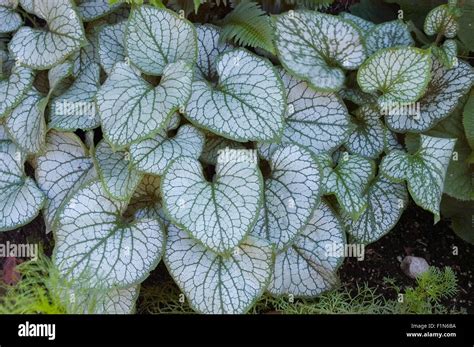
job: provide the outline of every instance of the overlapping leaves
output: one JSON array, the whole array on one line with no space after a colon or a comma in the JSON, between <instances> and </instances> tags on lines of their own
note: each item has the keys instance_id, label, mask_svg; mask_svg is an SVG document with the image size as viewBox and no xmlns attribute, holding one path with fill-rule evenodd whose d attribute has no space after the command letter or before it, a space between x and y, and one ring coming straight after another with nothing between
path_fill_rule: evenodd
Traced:
<instances>
[{"instance_id":1,"label":"overlapping leaves","mask_svg":"<svg viewBox=\"0 0 474 347\"><path fill-rule=\"evenodd\" d=\"M337 284L337 269L342 262L347 232L355 242L368 244L381 238L394 227L408 203L408 190L414 202L438 216L442 192L461 200L472 200L472 99L461 109L473 81L473 68L456 56L463 47L457 39L459 11L452 4L436 8L428 14L424 29L429 38L401 19L377 24L348 13L336 16L305 10L290 11L273 17L274 41L267 25L264 42L254 44L268 49L264 57L222 41L222 29L211 24L192 24L181 15L163 8L97 0L20 1L0 0L0 194L0 231L13 229L31 221L42 210L48 232L53 229L55 240L54 260L64 277L72 279L87 290L80 302L85 308L95 288L106 287L107 293L94 313L132 313L140 284L165 254L166 267L194 310L205 313L245 313L265 290L276 296L314 297ZM450 217L460 236L469 241L473 237L458 225L465 215L444 207L442 213ZM414 40L415 36L426 45L421 49ZM269 18L261 11L257 14L264 22ZM28 166L35 170L36 186ZM401 146L403 138L409 153Z\"/></svg>"}]
</instances>

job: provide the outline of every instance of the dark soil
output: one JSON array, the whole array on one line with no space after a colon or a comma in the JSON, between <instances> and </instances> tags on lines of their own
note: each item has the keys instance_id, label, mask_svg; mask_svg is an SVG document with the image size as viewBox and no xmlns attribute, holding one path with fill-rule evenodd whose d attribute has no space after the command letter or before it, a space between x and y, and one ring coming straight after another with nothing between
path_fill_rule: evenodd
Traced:
<instances>
[{"instance_id":1,"label":"dark soil","mask_svg":"<svg viewBox=\"0 0 474 347\"><path fill-rule=\"evenodd\" d=\"M355 290L357 284L367 283L378 290L386 299L396 299L396 292L384 285L384 277L389 277L394 279L398 286L415 286L415 280L411 279L404 274L400 267L400 261L407 255L417 256L426 259L429 265L441 268L448 266L454 270L457 276L459 289L458 295L444 303L449 308L458 310L463 307L469 313L474 313L474 246L460 239L449 227L449 221L443 220L433 226L433 215L412 204L405 212L397 225L392 231L375 243L368 245L365 249L365 260L359 261L355 258L347 258L339 272L342 284Z\"/></svg>"}]
</instances>

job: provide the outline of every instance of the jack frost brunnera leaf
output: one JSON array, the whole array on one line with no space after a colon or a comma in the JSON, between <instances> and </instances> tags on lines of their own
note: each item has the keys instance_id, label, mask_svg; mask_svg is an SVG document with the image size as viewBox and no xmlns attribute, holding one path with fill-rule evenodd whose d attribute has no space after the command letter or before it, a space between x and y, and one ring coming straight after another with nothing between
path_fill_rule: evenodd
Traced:
<instances>
[{"instance_id":1,"label":"jack frost brunnera leaf","mask_svg":"<svg viewBox=\"0 0 474 347\"><path fill-rule=\"evenodd\" d=\"M157 219L144 219L127 222L122 215L127 206L125 202L111 199L106 193L99 181L92 181L79 189L65 205L60 213L58 226L55 231L56 245L53 254L53 258L61 273L67 278L86 281L90 287L101 285L109 288L113 287L122 288L137 284L144 280L156 266L161 258L164 247L164 235L161 224Z\"/></svg>"},{"instance_id":2,"label":"jack frost brunnera leaf","mask_svg":"<svg viewBox=\"0 0 474 347\"><path fill-rule=\"evenodd\" d=\"M353 132L349 136L345 144L345 146L349 152L360 155L360 156L373 159L377 158L382 152L384 148L384 143L385 127L383 123L380 119L380 115L372 105L367 105L361 107L354 112L354 122L356 126Z\"/></svg>"},{"instance_id":3,"label":"jack frost brunnera leaf","mask_svg":"<svg viewBox=\"0 0 474 347\"><path fill-rule=\"evenodd\" d=\"M456 139L451 139L439 138L421 135L420 140L420 147L416 153L412 155L396 150L389 153L382 161L380 165L380 170L386 177L397 182L407 181L410 194L416 203L423 208L432 212L435 216L435 222L439 221L439 207L443 191L445 177L455 143Z\"/></svg>"},{"instance_id":4,"label":"jack frost brunnera leaf","mask_svg":"<svg viewBox=\"0 0 474 347\"><path fill-rule=\"evenodd\" d=\"M95 63L94 62L82 69L74 82L66 92L52 100L51 105L50 120L48 126L53 129L67 131L75 131L76 129L89 130L99 126L100 122L94 99L100 86L100 66Z\"/></svg>"},{"instance_id":5,"label":"jack frost brunnera leaf","mask_svg":"<svg viewBox=\"0 0 474 347\"><path fill-rule=\"evenodd\" d=\"M200 158L199 158L202 163L212 165L216 165L219 154L226 149L246 149L243 143L237 142L223 138L224 137L215 136L212 134L207 134L205 142Z\"/></svg>"},{"instance_id":6,"label":"jack frost brunnera leaf","mask_svg":"<svg viewBox=\"0 0 474 347\"><path fill-rule=\"evenodd\" d=\"M192 85L192 93L186 108L185 116L193 123L206 128L214 133L232 140L243 142L250 141L270 141L278 138L283 128L283 119L285 107L285 97L282 83L280 78L270 62L244 49L236 49L219 55L216 64L216 68L219 79L216 87L207 81L194 81Z\"/></svg>"},{"instance_id":7,"label":"jack frost brunnera leaf","mask_svg":"<svg viewBox=\"0 0 474 347\"><path fill-rule=\"evenodd\" d=\"M48 31L41 30L28 27L23 27L18 30L13 37L9 45L10 50L17 61L24 65L37 70L43 70L48 69L61 62L68 56L79 48L84 43L85 39L84 30L81 22L70 0L41 0L32 3L33 14L45 20L48 24Z\"/></svg>"},{"instance_id":8,"label":"jack frost brunnera leaf","mask_svg":"<svg viewBox=\"0 0 474 347\"><path fill-rule=\"evenodd\" d=\"M96 310L95 314L133 314L135 310L136 305L136 301L139 295L139 286L132 286L128 288L118 289L113 289L107 292L103 299L100 303L100 306Z\"/></svg>"},{"instance_id":9,"label":"jack frost brunnera leaf","mask_svg":"<svg viewBox=\"0 0 474 347\"><path fill-rule=\"evenodd\" d=\"M378 100L379 107L383 109L396 103L408 104L417 101L424 93L430 79L431 60L429 51L411 47L397 47L395 48L386 48L378 51L364 62L358 71L357 76L357 80L359 85L364 92L373 93L378 91L382 94Z\"/></svg>"},{"instance_id":10,"label":"jack frost brunnera leaf","mask_svg":"<svg viewBox=\"0 0 474 347\"><path fill-rule=\"evenodd\" d=\"M122 148L138 140L152 136L160 131L174 112L185 104L189 97L191 90L193 68L182 60L168 65L164 70L159 85L155 87L147 82L138 75L133 68L125 63L117 63L106 81L99 90L96 98L104 136L113 147Z\"/></svg>"},{"instance_id":11,"label":"jack frost brunnera leaf","mask_svg":"<svg viewBox=\"0 0 474 347\"><path fill-rule=\"evenodd\" d=\"M319 156L318 159L323 169L323 192L325 195L332 194L336 196L337 200L341 206L343 211L356 221L368 205L364 198L363 194L369 182L373 178L375 171L375 165L373 161L356 155L349 155L346 153L341 156L336 167L333 169L333 161L330 155L324 154Z\"/></svg>"},{"instance_id":12,"label":"jack frost brunnera leaf","mask_svg":"<svg viewBox=\"0 0 474 347\"><path fill-rule=\"evenodd\" d=\"M98 36L99 32L98 28L94 28L88 31L86 39L80 49L73 54L71 59L74 63L73 76L76 77L81 73L81 71L87 68L92 64L100 64L100 61L98 49L99 42L98 41Z\"/></svg>"},{"instance_id":13,"label":"jack frost brunnera leaf","mask_svg":"<svg viewBox=\"0 0 474 347\"><path fill-rule=\"evenodd\" d=\"M37 216L45 201L45 197L32 178L25 176L24 168L25 156L15 144L10 141L0 141L0 231L13 230L23 225L27 224Z\"/></svg>"},{"instance_id":14,"label":"jack frost brunnera leaf","mask_svg":"<svg viewBox=\"0 0 474 347\"><path fill-rule=\"evenodd\" d=\"M126 52L132 63L142 71L147 74L161 76L167 64L182 60L193 65L196 62L197 52L196 32L194 26L186 20L179 17L175 12L162 8L158 9L150 6L141 6L132 10L127 26L125 41Z\"/></svg>"},{"instance_id":15,"label":"jack frost brunnera leaf","mask_svg":"<svg viewBox=\"0 0 474 347\"><path fill-rule=\"evenodd\" d=\"M306 148L315 154L334 150L340 146L345 140L352 129L350 122L350 118L346 107L340 98L334 93L317 92L310 88L306 82L297 79L293 77L283 69L278 69L286 91L288 104L285 115L285 123L283 133L280 142L300 145ZM263 143L258 145L260 153L272 153L277 146L274 144L267 144ZM269 155L264 155L268 158Z\"/></svg>"},{"instance_id":16,"label":"jack frost brunnera leaf","mask_svg":"<svg viewBox=\"0 0 474 347\"><path fill-rule=\"evenodd\" d=\"M140 183L137 187L132 197L128 207L128 213L135 216L136 219L147 218L158 218L166 228L171 223L163 210L160 192L160 184L161 180L159 176L151 175L144 175Z\"/></svg>"},{"instance_id":17,"label":"jack frost brunnera leaf","mask_svg":"<svg viewBox=\"0 0 474 347\"><path fill-rule=\"evenodd\" d=\"M397 132L423 132L433 127L437 122L450 115L457 105L460 97L467 93L471 87L474 79L474 70L469 64L461 60L458 61L458 65L450 69L445 68L439 60L434 59L432 66L432 78L423 97L419 101L419 109L402 107L391 109L389 107L386 117L387 126Z\"/></svg>"},{"instance_id":18,"label":"jack frost brunnera leaf","mask_svg":"<svg viewBox=\"0 0 474 347\"><path fill-rule=\"evenodd\" d=\"M97 169L102 183L105 190L112 198L120 200L128 200L132 195L139 183L142 177L138 172L130 160L130 154L124 151L114 151L106 141L102 140L95 149L94 157Z\"/></svg>"},{"instance_id":19,"label":"jack frost brunnera leaf","mask_svg":"<svg viewBox=\"0 0 474 347\"><path fill-rule=\"evenodd\" d=\"M73 62L66 60L65 62L57 65L52 68L48 72L48 79L49 85L50 91L49 89L48 97L52 95L56 90L63 83L66 78L72 74L73 70Z\"/></svg>"},{"instance_id":20,"label":"jack frost brunnera leaf","mask_svg":"<svg viewBox=\"0 0 474 347\"><path fill-rule=\"evenodd\" d=\"M126 29L126 22L121 22L116 24L103 26L100 30L98 39L99 43L98 50L101 65L107 74L110 74L115 63L125 60L124 38Z\"/></svg>"},{"instance_id":21,"label":"jack frost brunnera leaf","mask_svg":"<svg viewBox=\"0 0 474 347\"><path fill-rule=\"evenodd\" d=\"M227 256L222 256L213 252L191 238L182 230L171 224L168 231L168 237L165 255L165 263L170 273L189 301L192 308L199 312L209 314L242 314L247 312L254 303L263 293L270 277L274 259L272 246L266 241L253 237L247 237L242 244Z\"/></svg>"},{"instance_id":22,"label":"jack frost brunnera leaf","mask_svg":"<svg viewBox=\"0 0 474 347\"><path fill-rule=\"evenodd\" d=\"M25 67L16 65L12 70L12 72L8 79L0 79L0 119L6 115L21 101L23 97L33 84L34 76L33 70Z\"/></svg>"},{"instance_id":23,"label":"jack frost brunnera leaf","mask_svg":"<svg viewBox=\"0 0 474 347\"><path fill-rule=\"evenodd\" d=\"M385 127L384 130L384 153L388 153L393 150L403 150L404 148L399 141L397 135L389 129Z\"/></svg>"},{"instance_id":24,"label":"jack frost brunnera leaf","mask_svg":"<svg viewBox=\"0 0 474 347\"><path fill-rule=\"evenodd\" d=\"M263 205L252 233L269 241L276 246L277 251L286 248L306 224L319 201L319 193L321 181L321 174L319 166L312 156L311 152L301 147L294 145L281 147L274 152L270 161L271 176L264 181L264 194Z\"/></svg>"},{"instance_id":25,"label":"jack frost brunnera leaf","mask_svg":"<svg viewBox=\"0 0 474 347\"><path fill-rule=\"evenodd\" d=\"M22 26L23 22L22 18L19 13L16 12L15 9L5 6L0 2L0 34L8 33L13 32L20 28Z\"/></svg>"},{"instance_id":26,"label":"jack frost brunnera leaf","mask_svg":"<svg viewBox=\"0 0 474 347\"><path fill-rule=\"evenodd\" d=\"M292 11L274 17L276 30L276 46L279 58L286 69L296 76L307 81L312 87L322 91L336 91L342 88L345 81L345 75L343 69L354 70L358 68L366 58L366 51L363 41L362 34L353 23L342 18L313 11Z\"/></svg>"},{"instance_id":27,"label":"jack frost brunnera leaf","mask_svg":"<svg viewBox=\"0 0 474 347\"><path fill-rule=\"evenodd\" d=\"M458 61L457 54L457 44L455 40L451 39L446 39L440 47L434 46L431 47L433 55L439 59L446 68L450 69L456 66Z\"/></svg>"},{"instance_id":28,"label":"jack frost brunnera leaf","mask_svg":"<svg viewBox=\"0 0 474 347\"><path fill-rule=\"evenodd\" d=\"M46 123L44 117L44 106L42 104L43 96L33 87L27 94L24 99L20 102L7 118L5 124L7 130L13 140L21 149L29 154L38 153L43 147L45 142L46 128Z\"/></svg>"},{"instance_id":29,"label":"jack frost brunnera leaf","mask_svg":"<svg viewBox=\"0 0 474 347\"><path fill-rule=\"evenodd\" d=\"M369 56L373 54L380 49L398 46L413 46L415 43L406 24L399 20L383 23L376 26L368 33L365 39L367 50Z\"/></svg>"},{"instance_id":30,"label":"jack frost brunnera leaf","mask_svg":"<svg viewBox=\"0 0 474 347\"><path fill-rule=\"evenodd\" d=\"M456 139L452 157L448 167L445 179L443 192L452 197L461 200L474 200L474 185L472 164L469 160L472 151L464 135L464 129L461 117L463 103L459 103L461 104L445 119L424 134L425 135L436 137ZM410 153L414 153L419 146L419 134L410 134L405 135L405 144Z\"/></svg>"},{"instance_id":31,"label":"jack frost brunnera leaf","mask_svg":"<svg viewBox=\"0 0 474 347\"><path fill-rule=\"evenodd\" d=\"M84 22L88 22L102 17L110 13L122 5L120 0L117 4L111 5L109 0L78 0L77 11L79 15Z\"/></svg>"},{"instance_id":32,"label":"jack frost brunnera leaf","mask_svg":"<svg viewBox=\"0 0 474 347\"><path fill-rule=\"evenodd\" d=\"M224 152L219 156L215 174L212 182L208 182L204 176L202 167L198 160L184 157L176 160L168 166L162 179L161 189L165 211L172 221L186 230L196 239L215 252L220 253L225 253L237 246L252 229L255 223L262 205L263 185L262 176L253 156L244 151L235 152L230 150Z\"/></svg>"},{"instance_id":33,"label":"jack frost brunnera leaf","mask_svg":"<svg viewBox=\"0 0 474 347\"><path fill-rule=\"evenodd\" d=\"M292 295L296 297L314 297L335 286L338 282L336 271L344 259L342 251L346 243L345 233L336 214L325 202L321 202L303 230L297 237L294 242L286 251L276 255L274 270L268 289L273 296Z\"/></svg>"},{"instance_id":34,"label":"jack frost brunnera leaf","mask_svg":"<svg viewBox=\"0 0 474 347\"><path fill-rule=\"evenodd\" d=\"M446 4L434 8L428 13L425 19L424 26L424 30L427 35L434 35L439 33L443 35L448 38L453 38L456 36L458 29L458 22L456 18L453 13L453 8Z\"/></svg>"},{"instance_id":35,"label":"jack frost brunnera leaf","mask_svg":"<svg viewBox=\"0 0 474 347\"><path fill-rule=\"evenodd\" d=\"M37 158L37 163L35 172L37 184L45 194L47 198L43 211L47 229L49 232L54 224L59 211L64 201L68 199L82 184L97 176L92 159L89 155L88 151L80 139L75 135L71 133L62 133L55 131L49 131L46 137L46 146L43 154Z\"/></svg>"},{"instance_id":36,"label":"jack frost brunnera leaf","mask_svg":"<svg viewBox=\"0 0 474 347\"><path fill-rule=\"evenodd\" d=\"M0 122L0 141L6 141L4 140L10 141L9 135L8 134L2 122Z\"/></svg>"},{"instance_id":37,"label":"jack frost brunnera leaf","mask_svg":"<svg viewBox=\"0 0 474 347\"><path fill-rule=\"evenodd\" d=\"M153 138L148 139L135 143L130 146L130 153L132 162L140 172L144 172L157 175L162 175L168 164L174 160L184 156L198 159L201 154L204 144L204 135L201 131L194 127L186 124L180 127L176 135L171 138L167 138L166 133L157 135Z\"/></svg>"},{"instance_id":38,"label":"jack frost brunnera leaf","mask_svg":"<svg viewBox=\"0 0 474 347\"><path fill-rule=\"evenodd\" d=\"M374 28L375 24L360 17L359 17L347 12L343 12L339 14L341 17L355 25L364 35L368 34L370 30Z\"/></svg>"},{"instance_id":39,"label":"jack frost brunnera leaf","mask_svg":"<svg viewBox=\"0 0 474 347\"><path fill-rule=\"evenodd\" d=\"M405 185L399 183L395 183L382 176L378 176L371 184L368 189L365 197L367 200L367 207L358 220L354 221L350 218L345 218L344 223L349 234L354 237L356 241L364 244L368 244L376 241L389 232L395 226L402 214L408 202L408 195Z\"/></svg>"},{"instance_id":40,"label":"jack frost brunnera leaf","mask_svg":"<svg viewBox=\"0 0 474 347\"><path fill-rule=\"evenodd\" d=\"M71 292L76 295L69 301L71 304L73 312L67 311L68 314L110 314L114 315L121 314L131 314L135 313L136 300L137 300L139 293L139 285L135 285L128 288L124 288L118 289L114 288L107 291L95 288L87 288L84 293L80 293L79 299L75 293L76 292ZM99 291L99 296L94 294Z\"/></svg>"},{"instance_id":41,"label":"jack frost brunnera leaf","mask_svg":"<svg viewBox=\"0 0 474 347\"><path fill-rule=\"evenodd\" d=\"M196 28L198 44L198 53L195 76L195 79L206 79L209 81L217 80L216 61L218 56L223 53L232 49L232 45L225 43L221 43L219 40L221 29L216 26L208 24L203 25L198 25Z\"/></svg>"}]
</instances>

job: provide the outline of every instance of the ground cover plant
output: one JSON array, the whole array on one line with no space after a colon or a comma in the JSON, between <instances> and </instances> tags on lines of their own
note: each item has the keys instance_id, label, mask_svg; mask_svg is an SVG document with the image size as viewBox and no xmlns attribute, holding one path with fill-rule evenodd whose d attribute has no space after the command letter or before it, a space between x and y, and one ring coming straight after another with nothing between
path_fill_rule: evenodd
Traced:
<instances>
[{"instance_id":1,"label":"ground cover plant","mask_svg":"<svg viewBox=\"0 0 474 347\"><path fill-rule=\"evenodd\" d=\"M51 259L41 260L50 280L39 283L37 272L27 266L24 275L37 274L6 298L11 312L79 313L126 313L135 312L140 285L161 262L179 289L179 302L197 313L255 313L265 300L280 308L288 298L330 300L329 290L339 287L338 270L349 250L374 243L391 231L411 202L432 214L434 224L447 217L458 237L474 244L474 233L470 222L474 197L472 174L474 135L474 71L468 60L474 45L468 27L473 21L474 2L448 1L429 7L410 7L402 1L387 1L384 6L398 5L388 18L378 18L372 1L363 1L336 15L328 13L331 1L178 1L0 0L0 233L22 228L40 215L55 241ZM395 301L372 304L377 313L441 312L440 299L455 294L456 278L451 269L432 269L406 294L410 301L394 309ZM291 313L327 313L326 306L281 308ZM30 297L28 290L42 288L32 294L44 305L15 304L17 297ZM154 296L146 293L147 305L152 306ZM444 291L426 294L428 287Z\"/></svg>"}]
</instances>

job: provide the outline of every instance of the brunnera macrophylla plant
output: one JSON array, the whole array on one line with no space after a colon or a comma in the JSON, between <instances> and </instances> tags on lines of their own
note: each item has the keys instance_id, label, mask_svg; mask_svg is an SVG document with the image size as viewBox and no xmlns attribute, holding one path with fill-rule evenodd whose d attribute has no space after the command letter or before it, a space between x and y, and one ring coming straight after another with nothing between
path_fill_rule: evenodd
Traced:
<instances>
[{"instance_id":1,"label":"brunnera macrophylla plant","mask_svg":"<svg viewBox=\"0 0 474 347\"><path fill-rule=\"evenodd\" d=\"M165 7L93 0L0 0L0 231L14 230L42 214L48 231L53 232L55 242L53 260L63 277L80 287L109 289L107 312L132 313L140 284L162 260L192 307L202 313L245 313L265 291L276 296L315 297L337 284L337 270L343 261L342 249L348 243L371 244L394 228L410 199L439 219L442 197L472 204L473 93L468 96L474 77L472 66L457 57L456 35L460 13L454 2L434 8L426 17L424 32L433 41L419 44L403 19L376 24L346 12L336 16L302 8L268 17L266 32L274 34L272 40L253 50L245 48L245 32L233 35L238 26L227 28L226 37L238 36L240 45L222 40L219 25L192 22ZM458 221L459 236L473 239ZM446 209L454 224L458 215ZM245 18L243 6L234 17Z\"/></svg>"}]
</instances>

